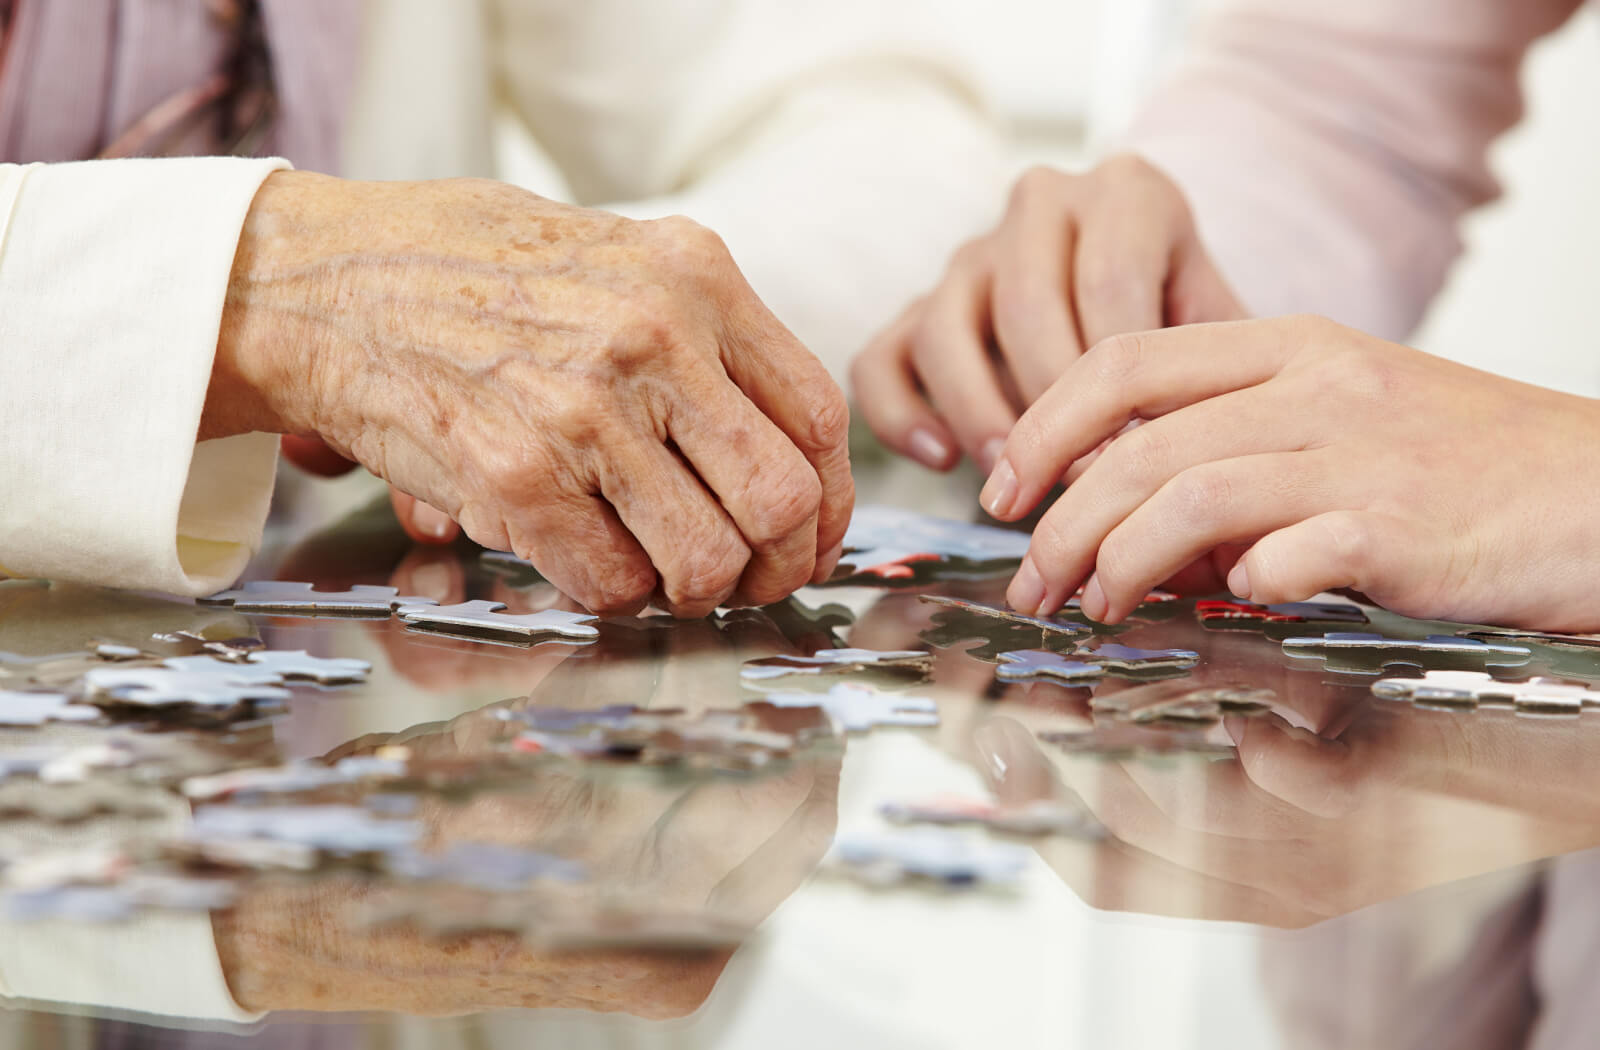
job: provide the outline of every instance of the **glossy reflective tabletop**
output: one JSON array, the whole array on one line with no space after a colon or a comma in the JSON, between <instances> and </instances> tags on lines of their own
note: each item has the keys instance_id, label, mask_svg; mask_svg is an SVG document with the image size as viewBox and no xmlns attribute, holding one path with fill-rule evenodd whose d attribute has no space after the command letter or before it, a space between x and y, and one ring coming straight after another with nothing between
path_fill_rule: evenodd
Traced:
<instances>
[{"instance_id":1,"label":"glossy reflective tabletop","mask_svg":"<svg viewBox=\"0 0 1600 1050\"><path fill-rule=\"evenodd\" d=\"M16 1003L0 1015L0 1046L562 1047L1409 1047L1594 1045L1600 916L1600 822L1600 711L1553 719L1497 710L1451 711L1374 698L1371 676L1291 657L1268 631L1202 625L1188 600L1157 607L1102 642L1199 653L1200 665L1176 678L1106 677L1087 686L999 682L984 631L917 600L924 592L1003 602L1004 577L892 587L809 588L795 605L683 624L651 619L605 623L594 645L493 646L407 630L398 620L268 618L162 599L16 582L0 584L0 652L24 657L185 629L216 637L257 634L272 647L371 660L371 680L349 689L299 690L281 714L231 732L242 765L405 752L449 774L412 792L429 850L476 842L547 850L577 862L605 895L663 915L711 917L754 929L739 945L570 948L503 933L434 933L477 905L438 885L397 901L356 866L258 881L187 950L212 953L251 1023L155 1017L94 1000L95 945L127 936L115 923L57 942L20 930L5 967L77 968L80 1003ZM933 650L932 679L878 684L937 703L937 728L884 728L823 741L753 773L710 772L564 759L503 764L505 712L629 704L651 710L733 708L761 697L738 673L744 660L834 646ZM1102 833L1009 838L1026 860L1011 888L872 888L838 874L826 859L836 837L883 830L882 805L944 797L1087 807ZM372 508L325 527L280 527L251 575L339 587L368 582L443 599L495 598L522 612L562 602L534 577L486 568L475 549L411 550L383 511ZM1049 741L1203 686L1270 689L1272 712L1191 730L1233 750L1221 756L1079 754ZM124 817L55 826L15 812L4 822L7 853L126 832ZM1600 660L1582 649L1532 645L1530 661L1498 675L1600 679ZM1370 630L1413 638L1458 630L1370 612ZM51 733L95 733L93 727L4 731L10 750ZM393 907L422 921L372 926L373 914Z\"/></svg>"}]
</instances>

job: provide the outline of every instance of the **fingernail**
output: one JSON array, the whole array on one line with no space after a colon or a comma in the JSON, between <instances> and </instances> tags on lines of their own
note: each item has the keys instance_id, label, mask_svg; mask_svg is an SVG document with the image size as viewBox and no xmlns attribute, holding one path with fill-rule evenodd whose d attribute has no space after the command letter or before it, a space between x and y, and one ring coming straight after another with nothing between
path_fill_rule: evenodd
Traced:
<instances>
[{"instance_id":1,"label":"fingernail","mask_svg":"<svg viewBox=\"0 0 1600 1050\"><path fill-rule=\"evenodd\" d=\"M1045 582L1030 557L1025 557L1020 566L1007 592L1007 599L1012 608L1020 612L1031 615L1039 615L1043 603L1046 589Z\"/></svg>"},{"instance_id":2,"label":"fingernail","mask_svg":"<svg viewBox=\"0 0 1600 1050\"><path fill-rule=\"evenodd\" d=\"M821 584L831 577L842 555L843 545L842 541L818 559L811 581L812 584Z\"/></svg>"},{"instance_id":3,"label":"fingernail","mask_svg":"<svg viewBox=\"0 0 1600 1050\"><path fill-rule=\"evenodd\" d=\"M908 439L909 451L914 459L932 469L943 469L949 460L951 455L951 447L936 434L925 428L918 428L911 433Z\"/></svg>"},{"instance_id":4,"label":"fingernail","mask_svg":"<svg viewBox=\"0 0 1600 1050\"><path fill-rule=\"evenodd\" d=\"M452 579L449 569L446 565L436 562L419 566L412 571L408 589L416 592L421 596L431 598L443 602L449 599Z\"/></svg>"},{"instance_id":5,"label":"fingernail","mask_svg":"<svg viewBox=\"0 0 1600 1050\"><path fill-rule=\"evenodd\" d=\"M437 539L445 539L450 536L455 526L453 520L442 511L422 501L417 501L412 513L412 522L415 528L425 535Z\"/></svg>"},{"instance_id":6,"label":"fingernail","mask_svg":"<svg viewBox=\"0 0 1600 1050\"><path fill-rule=\"evenodd\" d=\"M1005 439L996 437L991 439L981 447L979 454L979 465L985 474L992 474L1000 460L1005 447Z\"/></svg>"},{"instance_id":7,"label":"fingernail","mask_svg":"<svg viewBox=\"0 0 1600 1050\"><path fill-rule=\"evenodd\" d=\"M1081 610L1085 616L1098 622L1103 622L1108 610L1108 602L1096 575L1092 575L1084 587L1080 603Z\"/></svg>"},{"instance_id":8,"label":"fingernail","mask_svg":"<svg viewBox=\"0 0 1600 1050\"><path fill-rule=\"evenodd\" d=\"M1251 588L1247 570L1243 559L1241 559L1230 572L1227 579L1227 584L1231 593L1239 598L1248 600L1251 596Z\"/></svg>"},{"instance_id":9,"label":"fingernail","mask_svg":"<svg viewBox=\"0 0 1600 1050\"><path fill-rule=\"evenodd\" d=\"M1003 520L1009 515L1017 498L1019 486L1018 479L1008 459L1001 457L993 470L980 495L980 502L992 517Z\"/></svg>"}]
</instances>

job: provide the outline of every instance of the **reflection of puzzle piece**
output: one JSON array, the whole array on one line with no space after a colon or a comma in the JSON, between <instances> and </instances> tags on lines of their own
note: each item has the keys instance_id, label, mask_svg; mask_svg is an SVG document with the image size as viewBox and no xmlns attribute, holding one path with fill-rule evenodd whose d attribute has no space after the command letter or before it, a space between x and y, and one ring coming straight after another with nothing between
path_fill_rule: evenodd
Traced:
<instances>
[{"instance_id":1,"label":"reflection of puzzle piece","mask_svg":"<svg viewBox=\"0 0 1600 1050\"><path fill-rule=\"evenodd\" d=\"M442 853L428 853L410 849L393 854L387 859L386 868L390 874L405 880L447 883L486 890L510 891L520 889L535 881L546 880L577 882L586 878L586 871L580 863L545 852L494 843L460 842L452 844Z\"/></svg>"},{"instance_id":2,"label":"reflection of puzzle piece","mask_svg":"<svg viewBox=\"0 0 1600 1050\"><path fill-rule=\"evenodd\" d=\"M131 705L148 707L189 706L208 708L232 708L250 702L283 702L290 699L292 693L279 685L233 674L179 671L166 668L142 668L136 669L106 668L90 671L83 679L89 702L99 706Z\"/></svg>"},{"instance_id":3,"label":"reflection of puzzle piece","mask_svg":"<svg viewBox=\"0 0 1600 1050\"><path fill-rule=\"evenodd\" d=\"M937 726L939 722L936 703L928 698L882 694L872 689L858 685L840 684L825 693L772 693L764 697L762 702L777 708L823 708L838 732L862 732L881 726L918 728Z\"/></svg>"},{"instance_id":4,"label":"reflection of puzzle piece","mask_svg":"<svg viewBox=\"0 0 1600 1050\"><path fill-rule=\"evenodd\" d=\"M814 675L877 672L925 676L932 670L933 658L930 653L918 650L885 651L847 648L821 650L809 656L781 655L747 661L740 670L740 678L746 681L765 681L795 675Z\"/></svg>"},{"instance_id":5,"label":"reflection of puzzle piece","mask_svg":"<svg viewBox=\"0 0 1600 1050\"><path fill-rule=\"evenodd\" d=\"M230 605L239 612L278 613L293 615L329 614L387 616L398 606L434 604L431 598L400 596L396 587L357 585L343 592L317 592L311 583L284 581L253 581L243 584L241 588L222 592L198 599L201 604Z\"/></svg>"},{"instance_id":6,"label":"reflection of puzzle piece","mask_svg":"<svg viewBox=\"0 0 1600 1050\"><path fill-rule=\"evenodd\" d=\"M1091 709L1098 713L1107 713L1127 722L1165 726L1204 728L1216 724L1226 715L1256 716L1268 712L1278 697L1271 689L1242 686L1218 686L1197 689L1178 682L1163 682L1114 692L1103 692L1090 700Z\"/></svg>"},{"instance_id":7,"label":"reflection of puzzle piece","mask_svg":"<svg viewBox=\"0 0 1600 1050\"><path fill-rule=\"evenodd\" d=\"M839 644L837 630L853 623L855 618L847 607L838 603L828 603L814 609L792 596L784 601L763 607L720 610L717 615L718 622L724 625L746 621L770 623L790 642L798 646L817 644L819 639L835 645Z\"/></svg>"},{"instance_id":8,"label":"reflection of puzzle piece","mask_svg":"<svg viewBox=\"0 0 1600 1050\"><path fill-rule=\"evenodd\" d=\"M551 609L529 614L511 614L504 612L506 604L494 601L474 600L447 606L429 605L401 605L396 612L407 624L450 633L452 629L470 632L474 631L528 638L549 635L576 642L590 642L599 636L599 630L591 625L598 619L593 615Z\"/></svg>"},{"instance_id":9,"label":"reflection of puzzle piece","mask_svg":"<svg viewBox=\"0 0 1600 1050\"><path fill-rule=\"evenodd\" d=\"M341 855L402 850L415 844L422 836L422 826L415 821L383 819L360 807L344 805L256 806L209 805L197 807L186 836L195 841L266 840L300 846Z\"/></svg>"},{"instance_id":10,"label":"reflection of puzzle piece","mask_svg":"<svg viewBox=\"0 0 1600 1050\"><path fill-rule=\"evenodd\" d=\"M1022 628L1035 628L1047 635L1062 639L1080 638L1089 636L1092 632L1081 624L1053 618L1027 615L996 605L937 595L920 595L919 602L943 606L948 609ZM936 614L935 623L948 624L954 617L948 613Z\"/></svg>"},{"instance_id":11,"label":"reflection of puzzle piece","mask_svg":"<svg viewBox=\"0 0 1600 1050\"><path fill-rule=\"evenodd\" d=\"M1420 666L1462 664L1474 666L1517 666L1529 662L1532 653L1527 647L1491 643L1458 637L1435 635L1422 639L1395 639L1369 633L1331 633L1323 636L1287 638L1283 642L1284 652L1297 659L1322 659L1328 670L1364 674L1378 674L1385 665L1400 663Z\"/></svg>"},{"instance_id":12,"label":"reflection of puzzle piece","mask_svg":"<svg viewBox=\"0 0 1600 1050\"><path fill-rule=\"evenodd\" d=\"M1128 724L1115 724L1082 731L1055 731L1038 733L1039 742L1051 744L1069 754L1086 755L1115 760L1126 760L1182 754L1193 754L1210 759L1232 758L1236 752L1232 746L1214 743L1207 739L1204 733L1181 729L1158 729Z\"/></svg>"},{"instance_id":13,"label":"reflection of puzzle piece","mask_svg":"<svg viewBox=\"0 0 1600 1050\"><path fill-rule=\"evenodd\" d=\"M1081 804L1074 806L1051 799L1042 799L1020 805L1003 807L993 803L967 799L931 799L917 803L886 803L880 807L880 815L894 824L929 824L945 826L978 825L1000 833L1031 836L1052 834L1084 838L1101 838L1106 831Z\"/></svg>"},{"instance_id":14,"label":"reflection of puzzle piece","mask_svg":"<svg viewBox=\"0 0 1600 1050\"><path fill-rule=\"evenodd\" d=\"M231 770L220 773L186 778L180 785L181 794L192 800L210 801L238 794L292 794L372 780L396 779L406 776L409 767L405 759L380 755L349 756L329 766L318 762L301 761L277 766Z\"/></svg>"},{"instance_id":15,"label":"reflection of puzzle piece","mask_svg":"<svg viewBox=\"0 0 1600 1050\"><path fill-rule=\"evenodd\" d=\"M948 830L928 827L882 834L842 836L835 841L833 869L873 886L891 886L908 882L925 881L952 888L971 887L983 885L1013 886L1028 864L1029 851L1011 844L987 842Z\"/></svg>"},{"instance_id":16,"label":"reflection of puzzle piece","mask_svg":"<svg viewBox=\"0 0 1600 1050\"><path fill-rule=\"evenodd\" d=\"M1288 626L1367 624L1369 620L1363 610L1353 604L1302 602L1267 605L1241 601L1202 600L1195 603L1196 617L1203 625L1215 629L1247 629Z\"/></svg>"},{"instance_id":17,"label":"reflection of puzzle piece","mask_svg":"<svg viewBox=\"0 0 1600 1050\"><path fill-rule=\"evenodd\" d=\"M1042 649L1006 652L999 654L996 675L1000 679L1010 681L1048 678L1072 684L1086 684L1104 676L1106 668L1103 664L1086 662L1076 653L1064 654Z\"/></svg>"},{"instance_id":18,"label":"reflection of puzzle piece","mask_svg":"<svg viewBox=\"0 0 1600 1050\"><path fill-rule=\"evenodd\" d=\"M97 708L75 702L65 694L48 692L23 692L0 690L0 726L38 726L48 722L83 722L97 720L101 715Z\"/></svg>"},{"instance_id":19,"label":"reflection of puzzle piece","mask_svg":"<svg viewBox=\"0 0 1600 1050\"><path fill-rule=\"evenodd\" d=\"M1600 649L1600 634L1559 634L1503 628L1475 628L1457 632L1459 636L1483 641L1510 644L1521 642L1543 645L1554 648L1581 651Z\"/></svg>"},{"instance_id":20,"label":"reflection of puzzle piece","mask_svg":"<svg viewBox=\"0 0 1600 1050\"><path fill-rule=\"evenodd\" d=\"M1600 690L1552 678L1536 677L1518 682L1499 681L1484 672L1435 670L1426 672L1423 678L1389 678L1373 683L1371 692L1381 699L1410 702L1419 707L1469 710L1484 707L1510 708L1523 715L1577 717L1585 707L1600 706Z\"/></svg>"},{"instance_id":21,"label":"reflection of puzzle piece","mask_svg":"<svg viewBox=\"0 0 1600 1050\"><path fill-rule=\"evenodd\" d=\"M844 541L844 552L835 581L864 576L882 579L911 579L916 563L960 561L984 565L1017 562L1027 553L1029 534L978 524L941 519L902 509L880 506L857 506Z\"/></svg>"},{"instance_id":22,"label":"reflection of puzzle piece","mask_svg":"<svg viewBox=\"0 0 1600 1050\"><path fill-rule=\"evenodd\" d=\"M277 684L287 680L307 680L323 684L350 683L364 681L372 669L369 662L357 659L315 657L303 651L274 651L258 650L244 654L240 660L221 660L207 654L163 660L163 666L179 671L212 673L260 683Z\"/></svg>"}]
</instances>

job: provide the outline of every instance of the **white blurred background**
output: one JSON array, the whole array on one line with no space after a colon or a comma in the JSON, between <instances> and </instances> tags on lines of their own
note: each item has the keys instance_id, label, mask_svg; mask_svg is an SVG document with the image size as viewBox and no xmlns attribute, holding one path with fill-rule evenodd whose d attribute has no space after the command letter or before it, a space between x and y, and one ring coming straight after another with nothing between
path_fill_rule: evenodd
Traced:
<instances>
[{"instance_id":1,"label":"white blurred background","mask_svg":"<svg viewBox=\"0 0 1600 1050\"><path fill-rule=\"evenodd\" d=\"M1600 15L1588 9L1558 34L1539 45L1524 73L1529 112L1524 123L1497 146L1495 167L1507 190L1502 200L1473 217L1466 234L1469 251L1414 343L1425 349L1503 374L1592 396L1600 394L1600 356L1593 352L1588 307L1595 297L1596 245L1600 243L1600 135L1594 132L1593 110L1600 98ZM926 19L944 23L980 76L1008 129L1018 170L1037 161L1074 169L1087 166L1125 123L1147 89L1180 48L1187 23L1212 0L925 0ZM507 178L548 188L553 178L512 123L501 123L500 158ZM886 319L899 306L885 303Z\"/></svg>"}]
</instances>

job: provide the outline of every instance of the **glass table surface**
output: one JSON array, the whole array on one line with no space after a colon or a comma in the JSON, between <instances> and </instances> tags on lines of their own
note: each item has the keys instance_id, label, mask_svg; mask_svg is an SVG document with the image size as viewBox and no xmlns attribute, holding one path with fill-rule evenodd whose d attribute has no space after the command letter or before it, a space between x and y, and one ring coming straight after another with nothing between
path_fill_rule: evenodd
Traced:
<instances>
[{"instance_id":1,"label":"glass table surface","mask_svg":"<svg viewBox=\"0 0 1600 1050\"><path fill-rule=\"evenodd\" d=\"M1299 1047L1594 1046L1600 924L1600 712L1546 714L1378 699L1372 683L1416 668L1371 669L1289 655L1282 642L1295 625L1199 620L1192 600L1147 605L1132 623L1088 642L1198 653L1196 667L1067 683L998 679L999 651L1082 644L922 603L924 593L1003 603L1005 575L806 589L793 604L681 623L655 617L603 622L592 644L488 644L409 629L400 619L266 616L175 600L24 581L0 582L0 671L103 642L147 647L155 634L261 638L268 647L371 661L371 677L354 686L297 689L282 708L225 724L58 724L1 730L0 758L29 747L91 744L116 731L209 754L214 769L401 755L431 772L399 789L332 785L268 799L269 804L384 804L417 828L425 855L476 846L455 879L387 880L362 855L249 873L228 909L169 918L174 930L145 931L144 922L5 916L0 976L16 997L0 1015L0 1047L109 1047ZM929 677L882 672L777 683L785 691L867 681L884 696L932 700L938 725L817 734L757 769L537 753L528 712L629 706L691 717L761 701L775 686L740 677L745 660L838 647L932 652ZM279 529L250 576L312 582L324 590L379 583L446 601L489 597L519 612L570 605L533 574L484 562L476 548L414 549L377 508L319 529ZM1051 806L1084 819L1066 832L1029 835L970 827L937 829L980 851L998 846L1018 864L1011 882L878 885L850 876L831 852L836 840L896 834L882 807L931 801ZM48 787L0 779L0 858L180 835L203 803L121 768L99 775L120 796L92 812L53 816L28 800ZM1070 740L1097 726L1109 748L1141 712L1202 689L1269 690L1266 712L1178 713L1140 724L1125 750L1081 751ZM553 854L582 872L530 910L507 906L498 865L532 850ZM1526 663L1490 669L1497 678L1600 679L1600 649L1533 642ZM596 900L624 903L633 924L591 941L580 931ZM1409 638L1460 631L1366 609L1369 631ZM759 732L789 733L803 714L767 704ZM220 974L227 991L184 986L176 974ZM1151 740L1206 746L1169 754Z\"/></svg>"}]
</instances>

